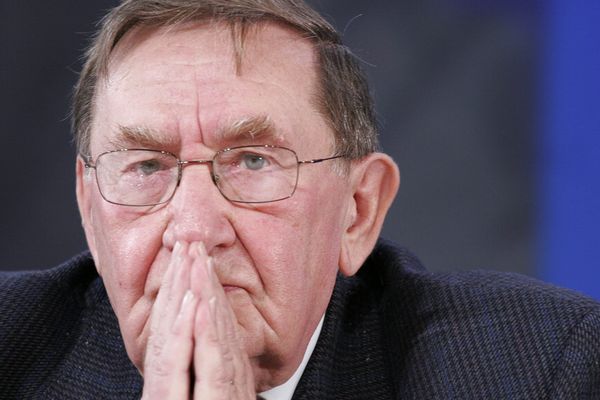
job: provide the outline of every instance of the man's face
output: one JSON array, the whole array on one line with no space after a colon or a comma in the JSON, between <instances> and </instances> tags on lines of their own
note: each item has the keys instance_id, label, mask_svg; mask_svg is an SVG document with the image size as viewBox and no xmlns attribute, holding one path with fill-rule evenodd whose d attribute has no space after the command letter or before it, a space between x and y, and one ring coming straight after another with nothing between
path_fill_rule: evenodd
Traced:
<instances>
[{"instance_id":1,"label":"man's face","mask_svg":"<svg viewBox=\"0 0 600 400\"><path fill-rule=\"evenodd\" d=\"M151 208L128 207L111 204L103 200L92 176L87 178L79 160L78 173L80 206L90 247L117 316L129 355L138 368L142 368L146 343L149 333L149 315L176 241L202 241L215 261L215 270L237 317L245 347L251 359L258 385L265 387L281 383L291 375L301 360L308 340L327 306L337 271L341 239L349 219L347 210L352 198L347 180L332 168L332 162L301 166L297 190L292 198L277 202L255 205L230 203L213 184L206 164L185 167L179 189L168 204ZM300 160L331 156L333 150L331 130L314 105L316 90L315 55L311 44L292 31L273 24L264 25L249 35L244 45L241 69L237 71L230 29L221 25L195 24L176 29L140 30L128 34L113 52L107 81L100 83L92 128L91 153L93 159L103 152L122 147L167 150L186 160L211 158L219 149L248 144L268 144L284 146L295 150ZM244 130L244 122L266 118L272 128L260 133ZM124 132L144 132L136 136Z\"/></svg>"}]
</instances>

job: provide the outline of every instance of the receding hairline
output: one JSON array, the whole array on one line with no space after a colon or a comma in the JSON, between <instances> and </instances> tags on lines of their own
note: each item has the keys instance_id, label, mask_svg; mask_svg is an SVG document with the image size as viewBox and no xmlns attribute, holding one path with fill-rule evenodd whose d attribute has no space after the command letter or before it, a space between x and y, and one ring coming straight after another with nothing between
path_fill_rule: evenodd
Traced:
<instances>
[{"instance_id":1,"label":"receding hairline","mask_svg":"<svg viewBox=\"0 0 600 400\"><path fill-rule=\"evenodd\" d=\"M150 38L159 31L163 30L162 34L168 34L173 31L189 29L218 29L229 30L233 47L233 54L237 73L241 74L243 64L244 48L250 36L258 36L263 29L275 26L294 34L299 41L303 41L310 46L314 54L318 54L316 36L286 21L282 21L267 16L250 20L246 19L238 21L220 17L204 16L197 16L192 18L166 21L153 21L140 23L129 26L118 35L114 39L110 44L110 49L103 53L106 57L98 57L96 66L97 82L107 79L110 73L110 65L115 61L114 56L122 52L122 46L135 37L138 45L140 36L145 40Z\"/></svg>"},{"instance_id":2,"label":"receding hairline","mask_svg":"<svg viewBox=\"0 0 600 400\"><path fill-rule=\"evenodd\" d=\"M107 76L107 68L113 49L128 32L137 27L175 27L183 23L193 21L211 21L222 22L230 26L237 55L243 55L243 40L249 27L261 26L267 23L275 23L297 32L311 43L317 55L316 64L317 71L316 94L317 111L325 118L334 135L333 142L340 153L352 159L361 157L377 149L377 123L366 77L349 49L344 45L340 36L331 23L302 0L175 0L123 0L121 4L111 10L99 23L100 27L86 52L84 65L73 95L72 126L78 150L84 152L89 149L91 128L94 118L94 105L100 81Z\"/></svg>"},{"instance_id":3,"label":"receding hairline","mask_svg":"<svg viewBox=\"0 0 600 400\"><path fill-rule=\"evenodd\" d=\"M283 52L295 46L303 47L303 58L309 61L312 75L308 100L314 112L324 118L319 109L320 84L317 58L318 54L315 44L300 31L292 26L277 21L261 20L248 29L244 38L247 44L247 61L252 63L252 42L260 43L261 39L267 38L273 33L281 40ZM226 31L232 27L220 20L206 19L182 22L176 25L160 26L156 25L132 27L121 39L114 48L108 65L107 76L98 80L99 85L96 89L96 99L106 90L106 84L121 62L125 62L135 49L143 43L174 32L201 30L207 31L214 30ZM216 127L215 136L218 143L255 142L262 139L268 140L267 144L284 145L288 143L286 137L274 123L269 114L248 114L227 118ZM160 149L164 147L172 149L179 145L165 133L144 125L128 125L113 127L114 139L109 142L113 147L125 148L132 145ZM328 135L328 146L332 150L336 146L333 129ZM90 135L92 136L97 126L92 121ZM243 66L236 70L239 75L243 75ZM235 54L235 45L229 42L233 49L232 58ZM331 129L325 118L325 126ZM223 40L227 40L227 36L223 35ZM261 40L264 46L267 40ZM96 109L93 116L97 116Z\"/></svg>"}]
</instances>

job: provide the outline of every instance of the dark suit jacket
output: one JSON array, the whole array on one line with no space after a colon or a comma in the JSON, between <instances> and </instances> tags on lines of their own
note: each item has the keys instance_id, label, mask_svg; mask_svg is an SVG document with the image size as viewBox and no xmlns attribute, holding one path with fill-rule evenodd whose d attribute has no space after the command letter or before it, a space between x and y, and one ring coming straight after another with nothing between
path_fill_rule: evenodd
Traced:
<instances>
[{"instance_id":1,"label":"dark suit jacket","mask_svg":"<svg viewBox=\"0 0 600 400\"><path fill-rule=\"evenodd\" d=\"M381 241L356 277L338 279L317 345L294 395L296 399L600 399L600 304L567 290L559 289L518 275L481 272L441 275L427 273L409 252ZM55 269L41 272L4 274L0 279L0 399L136 399L141 395L142 380L126 355L118 327L103 286L88 255L84 254Z\"/></svg>"}]
</instances>

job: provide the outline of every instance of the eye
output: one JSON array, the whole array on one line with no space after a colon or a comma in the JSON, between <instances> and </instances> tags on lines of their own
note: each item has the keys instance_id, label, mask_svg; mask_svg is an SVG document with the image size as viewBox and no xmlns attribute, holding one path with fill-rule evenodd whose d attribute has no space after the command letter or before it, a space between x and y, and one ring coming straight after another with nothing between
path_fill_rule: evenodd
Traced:
<instances>
[{"instance_id":1,"label":"eye","mask_svg":"<svg viewBox=\"0 0 600 400\"><path fill-rule=\"evenodd\" d=\"M240 164L250 170L259 170L263 168L268 165L268 161L262 156L257 154L250 153L246 153L242 155Z\"/></svg>"},{"instance_id":2,"label":"eye","mask_svg":"<svg viewBox=\"0 0 600 400\"><path fill-rule=\"evenodd\" d=\"M138 174L148 176L167 168L160 160L156 159L150 159L141 161L135 163L130 166L130 170L135 173L140 173Z\"/></svg>"}]
</instances>

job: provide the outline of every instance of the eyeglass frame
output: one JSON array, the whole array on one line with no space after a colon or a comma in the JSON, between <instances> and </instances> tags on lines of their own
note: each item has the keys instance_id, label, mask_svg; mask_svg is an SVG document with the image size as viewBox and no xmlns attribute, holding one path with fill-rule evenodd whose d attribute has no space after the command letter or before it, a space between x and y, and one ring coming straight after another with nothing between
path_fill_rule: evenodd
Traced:
<instances>
[{"instance_id":1,"label":"eyeglass frame","mask_svg":"<svg viewBox=\"0 0 600 400\"><path fill-rule=\"evenodd\" d=\"M288 147L264 144L262 145L246 145L229 147L219 150L209 159L181 160L178 156L171 152L162 150L143 148L123 148L102 152L93 160L91 155L80 154L84 162L84 166L86 170L93 169L97 171L97 163L99 158L106 154L131 151L145 151L158 153L173 157L177 162L177 182L171 194L166 200L156 203L137 205L125 204L112 201L107 199L101 189L97 173L95 175L96 184L103 199L109 203L127 207L152 207L165 204L171 201L180 185L184 167L192 165L197 165L210 164L209 170L212 182L224 198L232 203L253 204L261 204L281 201L292 197L297 189L299 177L299 166L305 164L316 164L326 161L346 157L340 154L327 157L305 160L299 160L296 152ZM261 201L252 201L232 200L225 195L217 183L217 179L214 174L214 167L215 159L221 154L242 148L260 148L281 149L286 150L292 153L296 160L296 178L292 192L287 196L273 200Z\"/></svg>"}]
</instances>

